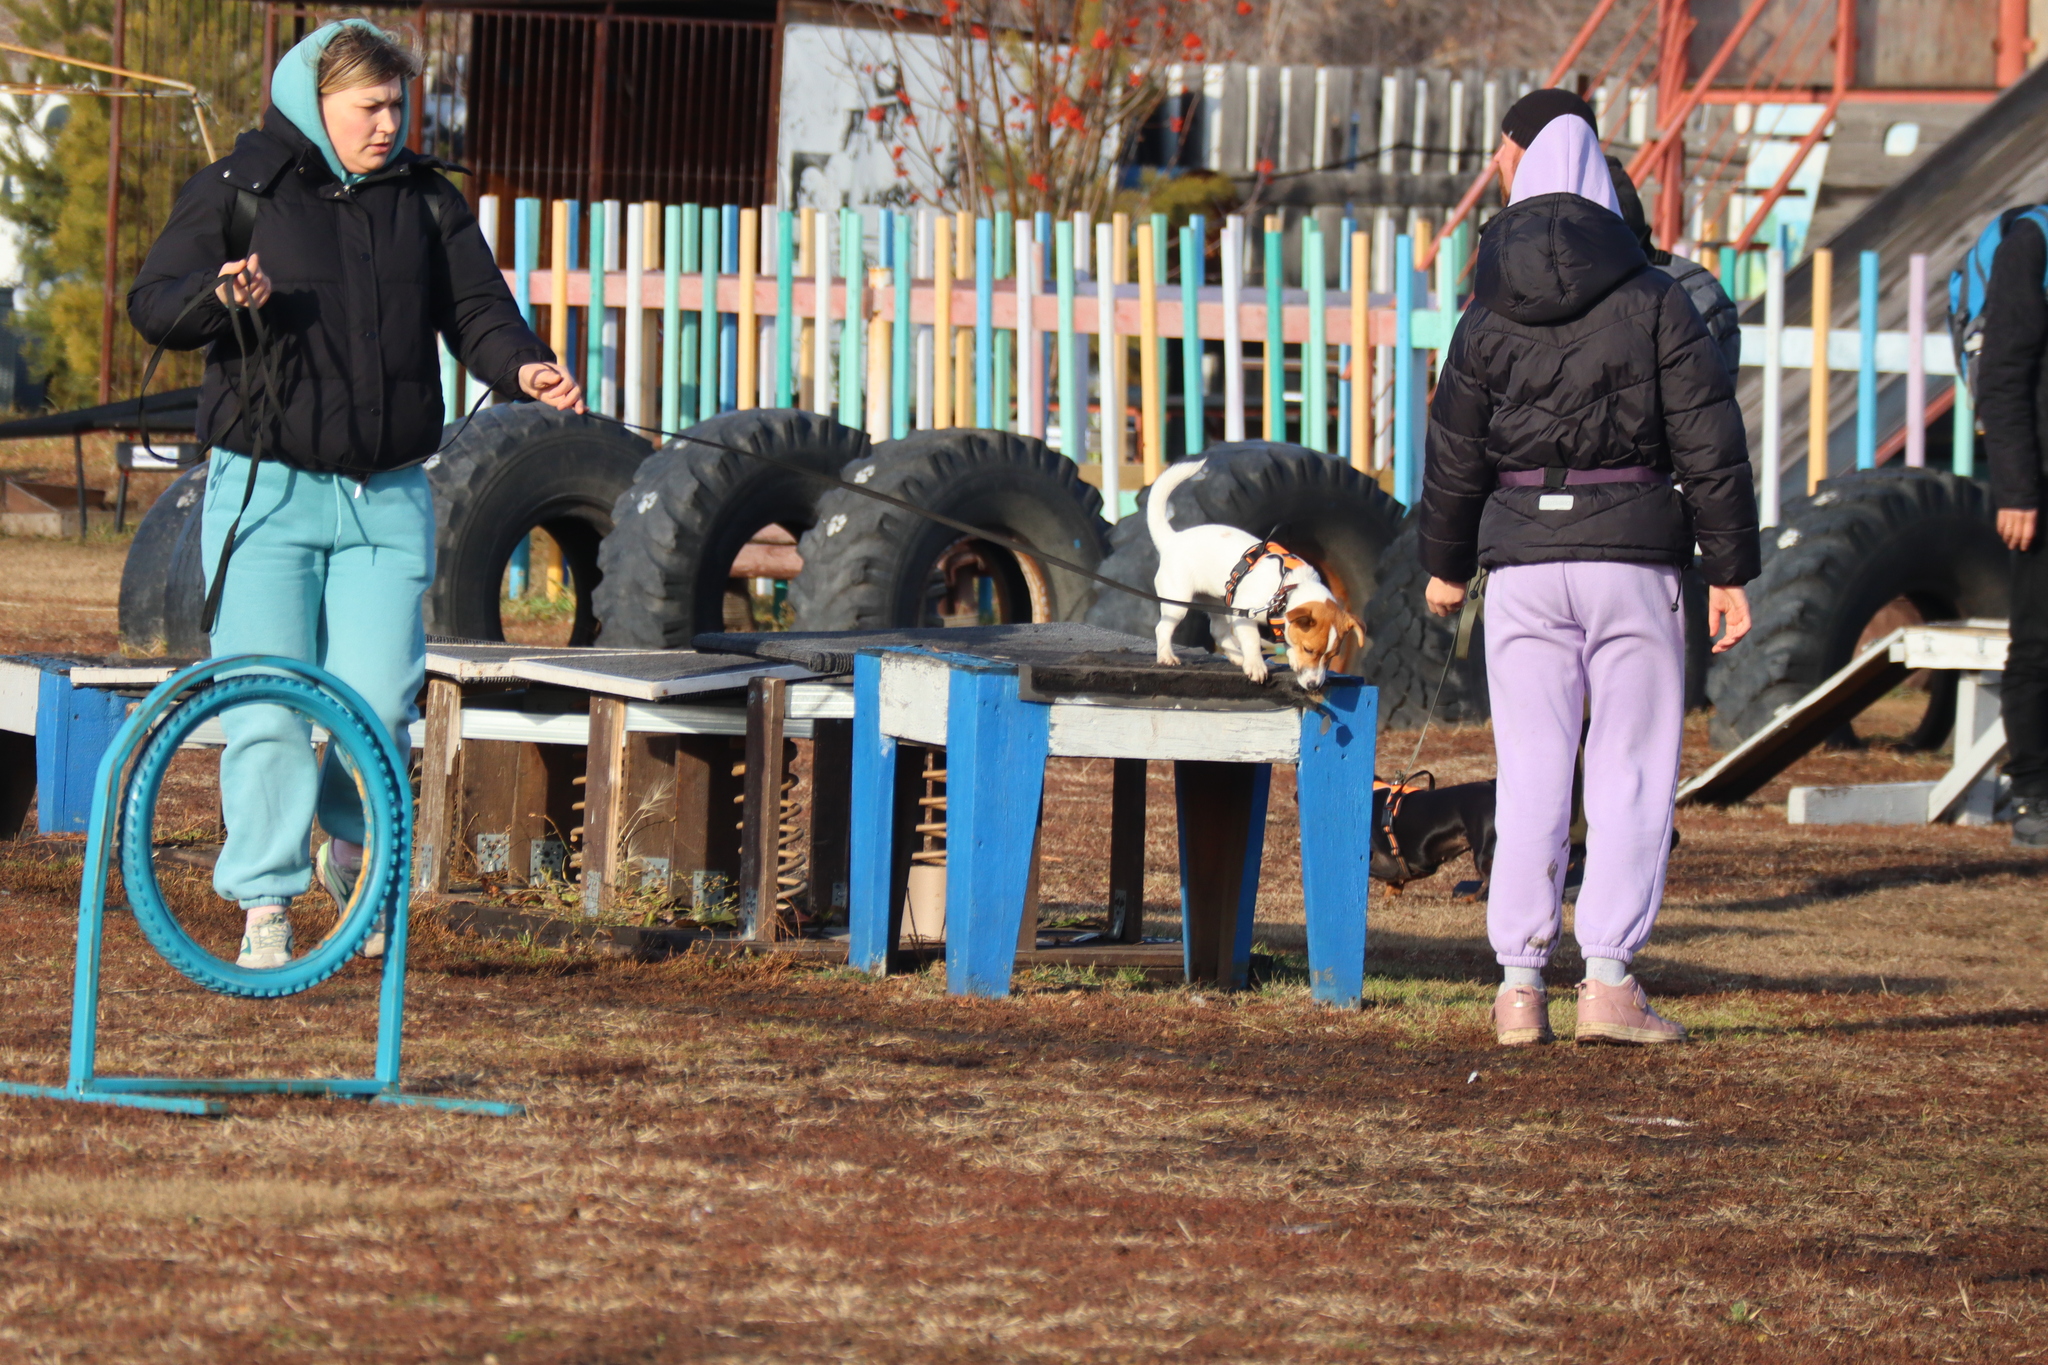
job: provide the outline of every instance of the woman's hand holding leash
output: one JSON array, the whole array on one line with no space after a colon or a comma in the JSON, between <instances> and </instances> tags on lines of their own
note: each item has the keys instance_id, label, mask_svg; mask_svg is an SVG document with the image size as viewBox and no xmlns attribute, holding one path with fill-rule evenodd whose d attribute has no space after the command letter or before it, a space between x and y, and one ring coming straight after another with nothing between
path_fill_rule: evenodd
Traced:
<instances>
[{"instance_id":1,"label":"woman's hand holding leash","mask_svg":"<svg viewBox=\"0 0 2048 1365\"><path fill-rule=\"evenodd\" d=\"M1727 651L1747 634L1751 627L1751 614L1745 591L1741 586L1710 587L1708 591L1707 626L1709 639L1719 632L1720 637L1713 646L1713 653L1718 654Z\"/></svg>"},{"instance_id":2,"label":"woman's hand holding leash","mask_svg":"<svg viewBox=\"0 0 2048 1365\"><path fill-rule=\"evenodd\" d=\"M587 412L582 389L567 372L552 364L544 363L529 363L521 367L517 375L520 388L529 396L558 410L580 413Z\"/></svg>"},{"instance_id":3,"label":"woman's hand holding leash","mask_svg":"<svg viewBox=\"0 0 2048 1365\"><path fill-rule=\"evenodd\" d=\"M1437 617L1448 617L1459 611L1463 606L1467 592L1466 584L1453 582L1432 576L1426 586L1425 601L1430 612Z\"/></svg>"},{"instance_id":4,"label":"woman's hand holding leash","mask_svg":"<svg viewBox=\"0 0 2048 1365\"><path fill-rule=\"evenodd\" d=\"M216 287L215 294L223 305L249 308L260 307L270 299L272 288L271 282L261 267L258 255L252 252L246 259L224 263L217 274L229 281Z\"/></svg>"}]
</instances>

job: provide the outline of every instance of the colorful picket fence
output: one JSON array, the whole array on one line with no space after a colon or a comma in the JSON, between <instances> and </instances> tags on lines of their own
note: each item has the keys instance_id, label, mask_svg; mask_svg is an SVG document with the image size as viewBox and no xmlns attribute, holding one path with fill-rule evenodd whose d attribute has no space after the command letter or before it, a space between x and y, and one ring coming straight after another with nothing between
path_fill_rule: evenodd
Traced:
<instances>
[{"instance_id":1,"label":"colorful picket fence","mask_svg":"<svg viewBox=\"0 0 2048 1365\"><path fill-rule=\"evenodd\" d=\"M1294 286L1286 283L1288 252L1277 217L1256 234L1236 216L1224 222L1215 259L1201 217L1172 232L1165 216L1023 220L849 209L834 211L514 200L507 281L527 318L589 390L593 407L635 425L671 433L722 412L757 407L813 408L885 440L940 427L975 426L1041 437L1082 464L1115 517L1172 456L1200 451L1212 436L1290 440L1350 461L1407 502L1419 491L1419 446L1430 351L1445 344L1456 318L1441 315L1413 262L1426 243L1401 234L1391 245L1396 288L1376 296L1352 285L1369 277L1373 242L1347 220L1333 244L1311 218L1296 225ZM444 380L451 411L481 395L449 357ZM1438 257L1440 281L1456 280L1469 248L1462 233ZM486 195L478 213L494 252L500 249L502 203Z\"/></svg>"},{"instance_id":2,"label":"colorful picket fence","mask_svg":"<svg viewBox=\"0 0 2048 1365\"><path fill-rule=\"evenodd\" d=\"M1041 437L1079 463L1116 519L1177 451L1197 454L1211 438L1288 440L1348 461L1409 506L1420 492L1425 404L1434 370L1455 327L1472 243L1463 227L1438 252L1433 283L1416 266L1429 238L1399 234L1381 264L1390 292L1356 288L1375 274L1372 236L1347 218L1333 243L1312 217L1298 221L1291 254L1279 219L1226 218L1213 264L1202 217L1170 232L1166 216L1018 220L870 209L825 210L514 200L507 281L527 319L585 384L593 407L656 435L729 411L761 407L814 409L883 439L965 425ZM1902 448L1907 465L1923 464L1927 378L1955 372L1946 337L1926 331L1926 258L1912 257L1906 331L1880 331L1877 254L1862 254L1856 330L1832 328L1832 258L1816 251L1816 328L1785 325L1785 244L1766 253L1765 323L1744 328L1744 363L1762 370L1761 469L1781 468L1785 369L1809 370L1808 490L1826 475L1829 393L1809 383L1815 366L1858 374L1856 466L1870 467ZM1906 429L1878 448L1877 375L1907 375ZM1938 395L1953 407L1956 472L1972 472L1974 429L1965 392ZM446 357L443 382L451 412L476 401L482 389ZM499 251L502 203L485 195L478 209L486 239ZM1761 479L1764 524L1779 521L1779 479Z\"/></svg>"}]
</instances>

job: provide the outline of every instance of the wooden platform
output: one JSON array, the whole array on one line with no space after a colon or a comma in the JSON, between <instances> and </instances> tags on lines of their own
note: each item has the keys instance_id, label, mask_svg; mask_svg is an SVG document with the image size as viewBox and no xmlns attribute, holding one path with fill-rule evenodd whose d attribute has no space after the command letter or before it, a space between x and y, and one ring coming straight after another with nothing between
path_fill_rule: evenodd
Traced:
<instances>
[{"instance_id":1,"label":"wooden platform","mask_svg":"<svg viewBox=\"0 0 2048 1365\"><path fill-rule=\"evenodd\" d=\"M805 632L699 635L694 642L699 648L799 663L819 674L846 673L861 650L909 647L960 654L1016 668L1021 698L1038 702L1070 698L1129 699L1152 705L1228 709L1313 704L1284 664L1276 664L1266 683L1254 683L1224 657L1203 650L1179 649L1177 668L1158 664L1152 640L1075 622L859 632Z\"/></svg>"}]
</instances>

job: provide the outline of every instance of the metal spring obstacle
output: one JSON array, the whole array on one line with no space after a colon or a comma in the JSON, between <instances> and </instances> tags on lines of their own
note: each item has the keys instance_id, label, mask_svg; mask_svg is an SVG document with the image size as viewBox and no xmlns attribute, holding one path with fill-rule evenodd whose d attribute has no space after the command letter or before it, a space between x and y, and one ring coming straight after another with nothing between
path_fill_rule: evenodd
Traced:
<instances>
[{"instance_id":1,"label":"metal spring obstacle","mask_svg":"<svg viewBox=\"0 0 2048 1365\"><path fill-rule=\"evenodd\" d=\"M0 1081L0 1093L205 1115L225 1113L225 1101L205 1096L265 1094L323 1095L507 1117L525 1112L519 1104L401 1093L400 1076L413 810L406 762L386 728L354 690L318 667L274 656L246 655L211 660L183 670L155 688L120 728L97 770L80 898L69 1071L64 1086ZM156 799L178 747L205 721L243 703L281 705L323 728L354 776L369 819L364 862L355 890L332 930L312 950L277 969L249 969L224 960L191 937L164 900L152 858ZM345 966L381 922L387 935L382 967L374 1077L216 1079L101 1075L95 1071L103 930L112 861L117 847L130 908L149 943L181 974L209 991L248 999L295 995L325 981Z\"/></svg>"}]
</instances>

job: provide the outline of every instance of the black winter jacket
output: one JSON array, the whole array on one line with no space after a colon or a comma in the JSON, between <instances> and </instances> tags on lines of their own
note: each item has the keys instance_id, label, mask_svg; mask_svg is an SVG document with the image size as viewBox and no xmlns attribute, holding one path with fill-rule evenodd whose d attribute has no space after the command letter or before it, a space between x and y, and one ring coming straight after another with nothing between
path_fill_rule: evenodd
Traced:
<instances>
[{"instance_id":1,"label":"black winter jacket","mask_svg":"<svg viewBox=\"0 0 2048 1365\"><path fill-rule=\"evenodd\" d=\"M2040 506L2044 448L2048 449L2048 306L2043 288L2044 268L2048 268L2048 245L2032 221L2011 222L1995 255L1985 298L1983 341L1978 373L1977 412L1985 434L1988 471L1994 506L2001 509L2036 509Z\"/></svg>"},{"instance_id":2,"label":"black winter jacket","mask_svg":"<svg viewBox=\"0 0 2048 1365\"><path fill-rule=\"evenodd\" d=\"M1715 275L1701 262L1660 251L1651 258L1652 264L1668 275L1682 287L1698 313L1732 377L1736 375L1740 366L1741 343L1739 311Z\"/></svg>"},{"instance_id":3,"label":"black winter jacket","mask_svg":"<svg viewBox=\"0 0 2048 1365\"><path fill-rule=\"evenodd\" d=\"M1621 218L1583 197L1560 193L1534 197L1504 210L1487 226L1478 249L1474 299L1453 336L1430 407L1419 536L1423 562L1433 576L1462 583L1475 569L1574 560L1689 565L1696 540L1710 584L1741 585L1759 572L1757 511L1744 431L1730 375L1683 287L1652 267ZM1569 510L1541 510L1542 487L1498 487L1500 472L1552 468L1590 470L1646 466L1680 482L1571 485Z\"/></svg>"},{"instance_id":4,"label":"black winter jacket","mask_svg":"<svg viewBox=\"0 0 2048 1365\"><path fill-rule=\"evenodd\" d=\"M242 134L230 155L199 173L183 187L128 296L129 317L146 340L182 350L208 347L199 408L197 439L248 455L255 439L237 393L256 381L224 307L211 292L227 255L226 235L239 189L263 197L250 240L274 289L261 313L275 348L280 416L265 434L264 455L304 469L362 477L423 460L438 447L444 419L437 332L464 366L509 398L518 398L518 367L554 359L526 325L462 196L439 177L439 163L406 150L350 189L336 178L316 145L272 107L260 131ZM446 199L438 222L429 197L431 183ZM205 298L181 323L172 324L196 292Z\"/></svg>"}]
</instances>

